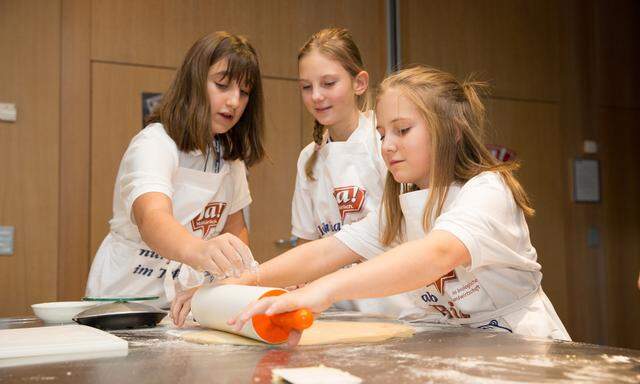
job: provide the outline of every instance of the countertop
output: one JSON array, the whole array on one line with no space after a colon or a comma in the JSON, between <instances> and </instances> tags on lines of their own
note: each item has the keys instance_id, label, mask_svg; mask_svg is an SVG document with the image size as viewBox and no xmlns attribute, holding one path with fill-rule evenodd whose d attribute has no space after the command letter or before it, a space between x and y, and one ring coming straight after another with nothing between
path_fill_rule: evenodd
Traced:
<instances>
[{"instance_id":1,"label":"countertop","mask_svg":"<svg viewBox=\"0 0 640 384\"><path fill-rule=\"evenodd\" d=\"M494 382L503 383L526 382L571 383L582 381L593 383L640 383L640 351L580 343L527 338L511 334L469 329L465 327L412 323L418 330L414 337L371 344L354 344L307 346L290 349L274 346L261 346L201 345L185 342L175 336L176 329L167 324L149 329L111 331L130 342L127 356L17 366L0 369L0 382L5 383L130 383L271 383L271 368L316 366L320 364L344 370L363 379L365 383L425 383ZM329 312L321 317L326 320L385 321L384 318L369 317L347 312ZM43 325L37 319L0 319L0 329Z\"/></svg>"}]
</instances>

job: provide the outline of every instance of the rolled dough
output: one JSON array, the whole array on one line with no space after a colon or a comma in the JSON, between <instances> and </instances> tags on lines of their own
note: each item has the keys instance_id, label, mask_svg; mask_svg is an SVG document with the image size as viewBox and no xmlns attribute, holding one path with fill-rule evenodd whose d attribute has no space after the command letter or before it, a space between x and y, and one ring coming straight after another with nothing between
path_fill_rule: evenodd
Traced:
<instances>
[{"instance_id":1,"label":"rolled dough","mask_svg":"<svg viewBox=\"0 0 640 384\"><path fill-rule=\"evenodd\" d=\"M415 330L410 326L396 323L374 322L325 321L315 321L311 327L304 331L299 345L314 345L348 343L378 342L397 337L411 337ZM247 345L265 345L262 342L226 332L214 330L205 330L185 333L179 337L187 341L203 344L224 344Z\"/></svg>"}]
</instances>

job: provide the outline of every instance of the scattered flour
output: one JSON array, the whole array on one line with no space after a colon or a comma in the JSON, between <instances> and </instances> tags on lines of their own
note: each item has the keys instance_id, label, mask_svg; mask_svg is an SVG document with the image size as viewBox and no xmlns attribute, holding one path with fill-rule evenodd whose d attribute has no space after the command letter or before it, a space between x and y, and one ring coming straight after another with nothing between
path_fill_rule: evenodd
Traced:
<instances>
[{"instance_id":1,"label":"scattered flour","mask_svg":"<svg viewBox=\"0 0 640 384\"><path fill-rule=\"evenodd\" d=\"M614 355L610 356L606 354L601 355L601 356L606 362L611 363L630 363L632 362L630 357L626 356L618 355Z\"/></svg>"}]
</instances>

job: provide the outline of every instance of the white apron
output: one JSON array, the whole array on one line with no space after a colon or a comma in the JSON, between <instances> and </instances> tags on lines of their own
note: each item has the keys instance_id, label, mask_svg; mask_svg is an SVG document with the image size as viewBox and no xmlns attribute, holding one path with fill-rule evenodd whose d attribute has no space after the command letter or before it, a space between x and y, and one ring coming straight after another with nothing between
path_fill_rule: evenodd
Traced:
<instances>
[{"instance_id":1,"label":"white apron","mask_svg":"<svg viewBox=\"0 0 640 384\"><path fill-rule=\"evenodd\" d=\"M483 287L484 284L500 284L499 275L493 281L491 271L485 268L484 272L467 271L465 267L460 266L441 277L427 287L406 293L423 312L422 320L442 323L466 325L476 328L496 330L536 337L570 340L569 336L551 303L539 285L533 286L528 294L509 305L497 309L492 300ZM425 237L423 226L423 215L429 191L422 190L400 194L400 202L405 222L405 232L407 241L415 240ZM443 209L443 213L460 190L460 186L451 186Z\"/></svg>"},{"instance_id":2,"label":"white apron","mask_svg":"<svg viewBox=\"0 0 640 384\"><path fill-rule=\"evenodd\" d=\"M97 253L91 269L87 285L87 295L101 297L124 296L128 297L147 296L157 296L161 298L152 304L167 308L175 293L173 281L176 278L182 287L192 287L203 281L203 274L177 262L165 259L151 249L143 241L133 241L111 231L104 240ZM224 227L229 214L228 210L233 192L233 184L229 179L229 164L225 162L218 173L205 172L188 168L179 167L173 177L174 194L172 200L174 218L178 221L195 237L209 239L219 234Z\"/></svg>"},{"instance_id":3,"label":"white apron","mask_svg":"<svg viewBox=\"0 0 640 384\"><path fill-rule=\"evenodd\" d=\"M373 210L377 210L381 201L385 175L374 165L368 145L375 147L375 143L362 142L368 139L375 140L377 136L368 134L365 129L374 129L369 124L363 125L362 121L358 130L351 135L364 135L364 140L360 137L350 137L346 142L331 142L324 145L319 151L319 165L314 168L315 181L312 189L313 211L314 218L318 224L317 229L320 237L332 236L344 225L356 222L364 218ZM382 314L398 318L416 309L412 301L402 294L387 297L336 302L335 307L346 310L353 310L371 314Z\"/></svg>"},{"instance_id":4,"label":"white apron","mask_svg":"<svg viewBox=\"0 0 640 384\"><path fill-rule=\"evenodd\" d=\"M313 210L314 221L318 224L316 228L320 237L330 236L339 231L343 225L359 221L363 218L373 209L379 208L376 203L381 201L381 197L384 177L374 165L369 152L363 143L356 141L348 141L344 142L331 142L324 145L319 151L319 162L321 166L314 169L315 182L313 182L312 192Z\"/></svg>"}]
</instances>

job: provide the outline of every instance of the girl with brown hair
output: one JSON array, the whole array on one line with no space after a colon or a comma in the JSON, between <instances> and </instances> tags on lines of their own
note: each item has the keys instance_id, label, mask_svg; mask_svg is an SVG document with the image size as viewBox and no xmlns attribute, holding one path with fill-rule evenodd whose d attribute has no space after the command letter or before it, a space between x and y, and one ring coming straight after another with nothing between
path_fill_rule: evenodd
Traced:
<instances>
[{"instance_id":1,"label":"girl with brown hair","mask_svg":"<svg viewBox=\"0 0 640 384\"><path fill-rule=\"evenodd\" d=\"M113 217L110 221L110 231L98 250L90 271L86 294L93 297L136 296L158 296L157 306L165 307L174 295L174 278L185 288L200 284L204 270L214 276L238 276L255 263L248 247L248 232L241 210L250 204L251 199L246 178L245 164L251 166L263 158L263 98L259 65L256 52L246 39L224 32L216 32L200 38L188 51L160 105L147 120L147 126L131 140L121 162L114 190Z\"/></svg>"},{"instance_id":2,"label":"girl with brown hair","mask_svg":"<svg viewBox=\"0 0 640 384\"><path fill-rule=\"evenodd\" d=\"M377 128L382 137L382 155L389 170L380 215L370 215L356 223L346 226L334 236L305 244L261 265L257 275L246 274L240 282L250 285L259 279L260 285L287 286L302 281L313 281L302 288L280 296L261 299L229 322L239 329L254 315L259 313L274 314L306 307L319 313L338 300L377 297L402 293L412 298L420 319L546 338L571 340L540 284L542 277L535 249L531 243L525 217L534 213L526 194L512 173L518 166L513 163L499 163L482 144L480 134L483 130L485 110L476 90L482 85L471 82L459 83L451 74L418 65L391 75L382 82L376 108ZM368 260L348 269L337 269L361 258ZM297 343L300 333L290 336L290 344Z\"/></svg>"}]
</instances>

